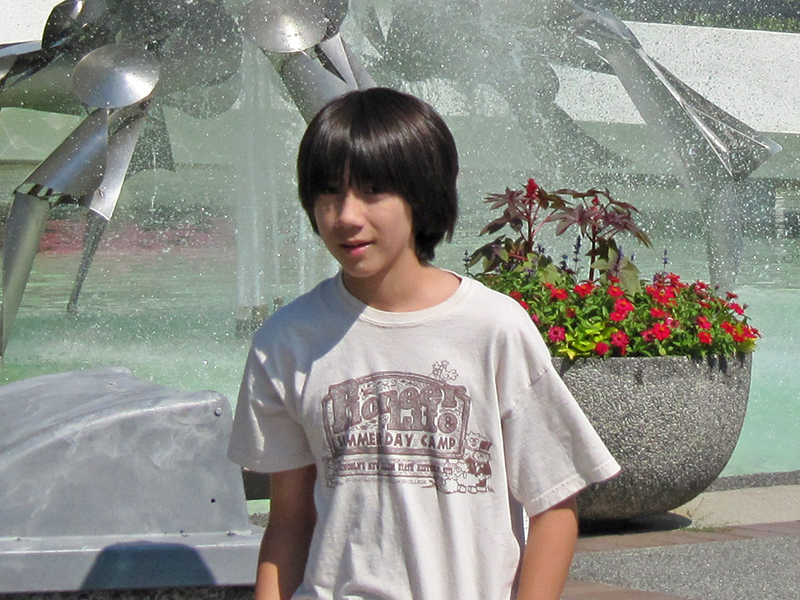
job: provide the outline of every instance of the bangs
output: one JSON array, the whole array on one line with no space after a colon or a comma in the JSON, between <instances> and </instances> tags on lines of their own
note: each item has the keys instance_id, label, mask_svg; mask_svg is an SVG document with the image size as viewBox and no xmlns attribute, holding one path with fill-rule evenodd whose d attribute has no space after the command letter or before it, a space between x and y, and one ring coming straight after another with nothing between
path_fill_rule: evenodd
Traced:
<instances>
[{"instance_id":1,"label":"bangs","mask_svg":"<svg viewBox=\"0 0 800 600\"><path fill-rule=\"evenodd\" d=\"M371 115L362 110L348 116L341 122L335 122L326 127L321 128L306 151L304 163L306 189L300 193L311 199L333 187L351 187L362 190L371 189L403 193L403 178L397 166L407 164L408 157L399 156L405 154L390 140L394 137L377 123L372 122Z\"/></svg>"}]
</instances>

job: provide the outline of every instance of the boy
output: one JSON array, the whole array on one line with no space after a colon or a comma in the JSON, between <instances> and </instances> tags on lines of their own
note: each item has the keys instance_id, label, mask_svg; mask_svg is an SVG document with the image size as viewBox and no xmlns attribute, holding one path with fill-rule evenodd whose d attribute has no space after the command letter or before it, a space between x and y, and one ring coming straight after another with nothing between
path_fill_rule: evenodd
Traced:
<instances>
[{"instance_id":1,"label":"boy","mask_svg":"<svg viewBox=\"0 0 800 600\"><path fill-rule=\"evenodd\" d=\"M340 273L275 313L254 336L236 411L229 457L246 468L271 473L271 511L260 554L256 588L257 599L323 599L460 600L557 599L567 576L577 532L574 495L588 484L613 476L619 469L552 367L549 354L530 318L512 299L430 264L437 243L452 235L457 213L457 152L450 130L429 104L390 89L374 88L344 95L323 108L306 129L298 155L299 196L313 227L341 267ZM523 541L523 506L530 518L527 547Z\"/></svg>"}]
</instances>

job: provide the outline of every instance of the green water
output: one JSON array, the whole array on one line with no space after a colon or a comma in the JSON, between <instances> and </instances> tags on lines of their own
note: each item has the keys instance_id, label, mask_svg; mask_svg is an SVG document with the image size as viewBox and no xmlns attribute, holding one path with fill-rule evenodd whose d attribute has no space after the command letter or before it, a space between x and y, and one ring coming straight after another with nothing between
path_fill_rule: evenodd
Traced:
<instances>
[{"instance_id":1,"label":"green water","mask_svg":"<svg viewBox=\"0 0 800 600\"><path fill-rule=\"evenodd\" d=\"M0 376L1 383L44 374L111 365L127 366L140 378L187 390L215 389L234 402L249 341L235 332L236 256L233 240L227 237L206 247L175 245L140 248L112 235L98 253L81 297L79 315L66 314L65 308L81 253L75 250L38 254ZM800 332L800 239L760 239L747 240L741 280L748 282L737 290L755 325L764 334L754 358L751 392L746 420L739 443L724 474L728 475L800 469ZM679 252L673 253L671 268L688 280L707 277L702 243L682 239ZM478 241L468 232L477 229L467 214L454 243L439 251L439 264L460 272L464 249ZM643 253L637 262L645 273L659 267L660 252Z\"/></svg>"}]
</instances>

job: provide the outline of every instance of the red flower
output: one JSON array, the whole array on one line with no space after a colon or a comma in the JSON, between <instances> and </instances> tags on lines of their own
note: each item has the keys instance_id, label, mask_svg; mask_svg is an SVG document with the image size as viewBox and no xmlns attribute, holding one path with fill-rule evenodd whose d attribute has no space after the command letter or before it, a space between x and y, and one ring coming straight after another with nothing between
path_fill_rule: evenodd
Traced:
<instances>
[{"instance_id":1,"label":"red flower","mask_svg":"<svg viewBox=\"0 0 800 600\"><path fill-rule=\"evenodd\" d=\"M705 331L700 331L697 336L700 343L709 345L713 342L712 336L709 332Z\"/></svg>"},{"instance_id":2,"label":"red flower","mask_svg":"<svg viewBox=\"0 0 800 600\"><path fill-rule=\"evenodd\" d=\"M565 313L565 317L570 319L575 317L576 315L576 311L574 308L570 307L566 309Z\"/></svg>"},{"instance_id":3,"label":"red flower","mask_svg":"<svg viewBox=\"0 0 800 600\"><path fill-rule=\"evenodd\" d=\"M745 325L743 327L743 333L750 339L755 339L760 336L759 331L755 328Z\"/></svg>"},{"instance_id":4,"label":"red flower","mask_svg":"<svg viewBox=\"0 0 800 600\"><path fill-rule=\"evenodd\" d=\"M560 288L552 287L550 289L551 299L556 300L565 300L568 298L568 294L567 290Z\"/></svg>"},{"instance_id":5,"label":"red flower","mask_svg":"<svg viewBox=\"0 0 800 600\"><path fill-rule=\"evenodd\" d=\"M609 315L609 319L614 322L620 322L625 320L628 316L629 312L619 311L614 310Z\"/></svg>"},{"instance_id":6,"label":"red flower","mask_svg":"<svg viewBox=\"0 0 800 600\"><path fill-rule=\"evenodd\" d=\"M738 295L732 292L726 292L726 297L728 300L732 300L738 298Z\"/></svg>"},{"instance_id":7,"label":"red flower","mask_svg":"<svg viewBox=\"0 0 800 600\"><path fill-rule=\"evenodd\" d=\"M695 292L708 291L710 288L710 284L697 280L693 285Z\"/></svg>"},{"instance_id":8,"label":"red flower","mask_svg":"<svg viewBox=\"0 0 800 600\"><path fill-rule=\"evenodd\" d=\"M577 295L583 298L587 297L594 291L595 287L594 283L590 282L585 282L575 286L574 291Z\"/></svg>"},{"instance_id":9,"label":"red flower","mask_svg":"<svg viewBox=\"0 0 800 600\"><path fill-rule=\"evenodd\" d=\"M600 342L595 345L595 353L601 356L605 355L609 352L610 346L604 342Z\"/></svg>"},{"instance_id":10,"label":"red flower","mask_svg":"<svg viewBox=\"0 0 800 600\"><path fill-rule=\"evenodd\" d=\"M674 305L675 293L674 289L668 287L658 286L647 286L646 291L656 303L668 306Z\"/></svg>"},{"instance_id":11,"label":"red flower","mask_svg":"<svg viewBox=\"0 0 800 600\"><path fill-rule=\"evenodd\" d=\"M522 300L523 296L523 295L520 291L514 290L515 291L511 291L508 295L513 299L518 301Z\"/></svg>"},{"instance_id":12,"label":"red flower","mask_svg":"<svg viewBox=\"0 0 800 600\"><path fill-rule=\"evenodd\" d=\"M726 305L737 314L740 315L744 315L744 310L742 306L738 304L733 302L730 302Z\"/></svg>"},{"instance_id":13,"label":"red flower","mask_svg":"<svg viewBox=\"0 0 800 600\"><path fill-rule=\"evenodd\" d=\"M670 329L666 324L662 323L656 323L651 329L652 335L657 339L661 341L665 340L669 337L671 333Z\"/></svg>"},{"instance_id":14,"label":"red flower","mask_svg":"<svg viewBox=\"0 0 800 600\"><path fill-rule=\"evenodd\" d=\"M527 311L529 311L530 310L530 306L523 300L519 300L519 303L521 307Z\"/></svg>"},{"instance_id":15,"label":"red flower","mask_svg":"<svg viewBox=\"0 0 800 600\"><path fill-rule=\"evenodd\" d=\"M615 311L626 313L626 314L635 310L634 305L626 298L618 298L615 303L614 310Z\"/></svg>"},{"instance_id":16,"label":"red flower","mask_svg":"<svg viewBox=\"0 0 800 600\"><path fill-rule=\"evenodd\" d=\"M611 336L610 341L612 346L619 348L623 357L626 353L630 341L629 338L625 332L620 330L616 330Z\"/></svg>"},{"instance_id":17,"label":"red flower","mask_svg":"<svg viewBox=\"0 0 800 600\"><path fill-rule=\"evenodd\" d=\"M533 178L529 178L526 187L526 196L533 198L538 194L539 187Z\"/></svg>"},{"instance_id":18,"label":"red flower","mask_svg":"<svg viewBox=\"0 0 800 600\"><path fill-rule=\"evenodd\" d=\"M564 328L559 326L551 326L548 332L548 338L551 343L553 343L565 341L566 337Z\"/></svg>"},{"instance_id":19,"label":"red flower","mask_svg":"<svg viewBox=\"0 0 800 600\"><path fill-rule=\"evenodd\" d=\"M624 295L624 291L619 286L615 285L610 285L608 289L608 294L613 297L620 297Z\"/></svg>"},{"instance_id":20,"label":"red flower","mask_svg":"<svg viewBox=\"0 0 800 600\"><path fill-rule=\"evenodd\" d=\"M712 328L712 324L710 322L706 317L702 316L698 316L696 322L699 329L708 330Z\"/></svg>"},{"instance_id":21,"label":"red flower","mask_svg":"<svg viewBox=\"0 0 800 600\"><path fill-rule=\"evenodd\" d=\"M669 314L661 308L654 307L650 309L650 314L653 318L658 319L663 319L668 318Z\"/></svg>"},{"instance_id":22,"label":"red flower","mask_svg":"<svg viewBox=\"0 0 800 600\"><path fill-rule=\"evenodd\" d=\"M535 314L531 314L531 318L534 323L538 326L541 324L541 321L539 317L534 313Z\"/></svg>"}]
</instances>

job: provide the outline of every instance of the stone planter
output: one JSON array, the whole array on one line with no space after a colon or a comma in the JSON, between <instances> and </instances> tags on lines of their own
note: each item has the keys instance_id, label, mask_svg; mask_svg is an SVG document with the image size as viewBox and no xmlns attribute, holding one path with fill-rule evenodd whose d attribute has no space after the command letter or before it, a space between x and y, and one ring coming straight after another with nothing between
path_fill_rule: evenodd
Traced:
<instances>
[{"instance_id":1,"label":"stone planter","mask_svg":"<svg viewBox=\"0 0 800 600\"><path fill-rule=\"evenodd\" d=\"M700 494L718 477L730 458L740 434L745 414L750 385L751 356L695 360L683 357L580 359L575 362L554 358L555 366L598 432L622 467L622 472L616 479L587 488L578 498L580 519L584 521L616 520L663 513L682 505Z\"/></svg>"}]
</instances>

